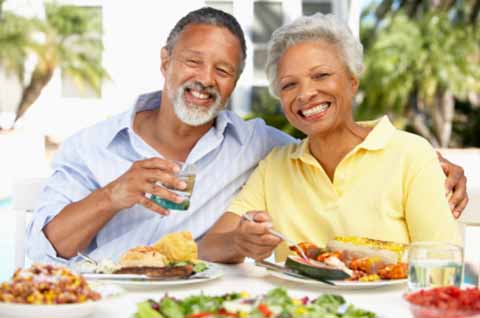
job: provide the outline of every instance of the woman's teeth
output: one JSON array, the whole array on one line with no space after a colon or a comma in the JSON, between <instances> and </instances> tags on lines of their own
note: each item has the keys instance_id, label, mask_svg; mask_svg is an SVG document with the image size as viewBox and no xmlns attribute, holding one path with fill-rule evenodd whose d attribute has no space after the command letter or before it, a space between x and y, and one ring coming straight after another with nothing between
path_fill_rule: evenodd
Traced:
<instances>
[{"instance_id":1,"label":"woman's teeth","mask_svg":"<svg viewBox=\"0 0 480 318\"><path fill-rule=\"evenodd\" d=\"M330 105L330 103L326 102L328 103L324 103L309 109L303 110L301 111L302 115L306 117L314 115L322 112L326 110Z\"/></svg>"},{"instance_id":2,"label":"woman's teeth","mask_svg":"<svg viewBox=\"0 0 480 318\"><path fill-rule=\"evenodd\" d=\"M201 93L197 91L192 90L190 91L192 95L196 98L201 99L207 99L211 96L208 94Z\"/></svg>"}]
</instances>

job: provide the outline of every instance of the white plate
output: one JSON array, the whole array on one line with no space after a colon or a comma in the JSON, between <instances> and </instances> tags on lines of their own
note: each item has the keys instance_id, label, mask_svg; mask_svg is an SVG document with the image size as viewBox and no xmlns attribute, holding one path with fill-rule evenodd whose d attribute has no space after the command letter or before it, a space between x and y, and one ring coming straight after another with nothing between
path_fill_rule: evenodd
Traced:
<instances>
[{"instance_id":1,"label":"white plate","mask_svg":"<svg viewBox=\"0 0 480 318\"><path fill-rule=\"evenodd\" d=\"M402 285L406 283L407 279L388 280L384 280L369 282L350 281L336 280L331 282L335 282L335 286L326 284L312 279L304 279L295 277L279 272L268 270L269 274L275 277L285 280L304 284L315 285L323 288L338 289L347 289L351 290L356 289L361 289L376 288L386 286L398 285Z\"/></svg>"},{"instance_id":2,"label":"white plate","mask_svg":"<svg viewBox=\"0 0 480 318\"><path fill-rule=\"evenodd\" d=\"M0 317L7 317L12 318L16 317L27 318L80 318L90 316L95 310L96 306L101 305L102 300L94 302L87 302L79 304L44 305L19 304L5 303L0 303Z\"/></svg>"},{"instance_id":3,"label":"white plate","mask_svg":"<svg viewBox=\"0 0 480 318\"><path fill-rule=\"evenodd\" d=\"M102 283L100 284L89 284L92 289L99 293L103 297L97 301L90 301L78 304L64 304L42 305L8 303L0 302L0 318L15 318L19 317L24 318L80 318L87 317L93 314L96 309L115 297L122 294L126 291L116 286Z\"/></svg>"},{"instance_id":4,"label":"white plate","mask_svg":"<svg viewBox=\"0 0 480 318\"><path fill-rule=\"evenodd\" d=\"M89 281L99 280L126 287L152 287L159 286L157 287L201 283L213 280L223 276L223 272L218 264L208 263L208 269L204 271L187 278L167 280L155 280L144 275L126 274L86 274L88 273L81 274Z\"/></svg>"}]
</instances>

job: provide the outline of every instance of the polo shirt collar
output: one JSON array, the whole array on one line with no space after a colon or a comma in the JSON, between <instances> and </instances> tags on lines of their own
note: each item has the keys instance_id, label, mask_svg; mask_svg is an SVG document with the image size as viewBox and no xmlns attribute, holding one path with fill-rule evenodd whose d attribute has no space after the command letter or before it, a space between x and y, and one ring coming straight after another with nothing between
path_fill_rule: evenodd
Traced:
<instances>
[{"instance_id":1,"label":"polo shirt collar","mask_svg":"<svg viewBox=\"0 0 480 318\"><path fill-rule=\"evenodd\" d=\"M382 149L384 148L391 138L396 128L391 123L387 116L383 116L383 117L377 120L370 121L358 122L358 124L366 127L373 127L372 131L368 135L363 142L357 145L356 149L362 148L368 150L373 150L371 151ZM291 159L299 159L307 163L316 163L317 161L311 153L309 147L309 139L308 137L303 140L301 144L297 146L290 156Z\"/></svg>"},{"instance_id":2,"label":"polo shirt collar","mask_svg":"<svg viewBox=\"0 0 480 318\"><path fill-rule=\"evenodd\" d=\"M373 127L372 131L368 135L363 142L358 145L357 148L362 148L368 150L379 150L384 148L391 138L396 129L392 124L386 115L381 118L377 120L361 122L357 124L368 127Z\"/></svg>"}]
</instances>

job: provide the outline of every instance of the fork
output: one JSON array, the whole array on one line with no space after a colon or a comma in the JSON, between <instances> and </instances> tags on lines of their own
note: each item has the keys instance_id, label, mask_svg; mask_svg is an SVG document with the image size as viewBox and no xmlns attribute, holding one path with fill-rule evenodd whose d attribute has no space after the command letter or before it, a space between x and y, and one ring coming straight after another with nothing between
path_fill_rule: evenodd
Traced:
<instances>
[{"instance_id":1,"label":"fork","mask_svg":"<svg viewBox=\"0 0 480 318\"><path fill-rule=\"evenodd\" d=\"M310 264L310 260L309 259L304 252L302 248L296 243L292 240L284 235L272 229L268 229L269 233L285 241L290 245L293 245L298 251L303 259L309 264ZM256 223L255 222L251 216L246 213L244 215L243 213L243 218L248 221Z\"/></svg>"},{"instance_id":2,"label":"fork","mask_svg":"<svg viewBox=\"0 0 480 318\"><path fill-rule=\"evenodd\" d=\"M77 251L77 256L78 256L88 262L97 266L98 266L98 262L92 258L84 254L79 251Z\"/></svg>"}]
</instances>

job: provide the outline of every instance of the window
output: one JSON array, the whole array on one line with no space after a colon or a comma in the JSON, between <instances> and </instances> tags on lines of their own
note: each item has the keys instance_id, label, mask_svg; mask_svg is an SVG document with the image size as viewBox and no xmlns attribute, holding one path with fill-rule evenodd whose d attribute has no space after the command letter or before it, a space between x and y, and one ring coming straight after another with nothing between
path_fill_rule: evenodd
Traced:
<instances>
[{"instance_id":1,"label":"window","mask_svg":"<svg viewBox=\"0 0 480 318\"><path fill-rule=\"evenodd\" d=\"M82 61L71 59L64 63L61 75L61 91L62 97L91 98L100 98L102 93L96 91L83 81L82 76L74 75L79 74L73 70L82 68ZM102 8L98 6L86 6L82 7L77 7L77 9L86 11L91 18L90 22L93 30L82 38L85 39L102 40ZM70 42L68 45L78 52L83 52L88 53L88 56L101 65L102 55L103 49L100 47L94 47L87 45L83 45L79 42L77 37L71 36L64 42Z\"/></svg>"},{"instance_id":2,"label":"window","mask_svg":"<svg viewBox=\"0 0 480 318\"><path fill-rule=\"evenodd\" d=\"M233 15L233 1L223 1L207 0L206 2L205 0L205 5L211 7L228 13Z\"/></svg>"},{"instance_id":3,"label":"window","mask_svg":"<svg viewBox=\"0 0 480 318\"><path fill-rule=\"evenodd\" d=\"M254 78L257 83L265 82L266 80L264 69L266 63L267 51L267 45L273 31L282 25L284 20L281 2L275 1L256 1L254 4L254 16L252 32L252 39L254 50L253 56L254 72Z\"/></svg>"},{"instance_id":4,"label":"window","mask_svg":"<svg viewBox=\"0 0 480 318\"><path fill-rule=\"evenodd\" d=\"M312 15L318 12L320 12L326 14L331 13L333 12L332 3L329 1L325 2L319 1L311 1L313 0L308 1L304 0L302 4L302 9L303 15Z\"/></svg>"}]
</instances>

